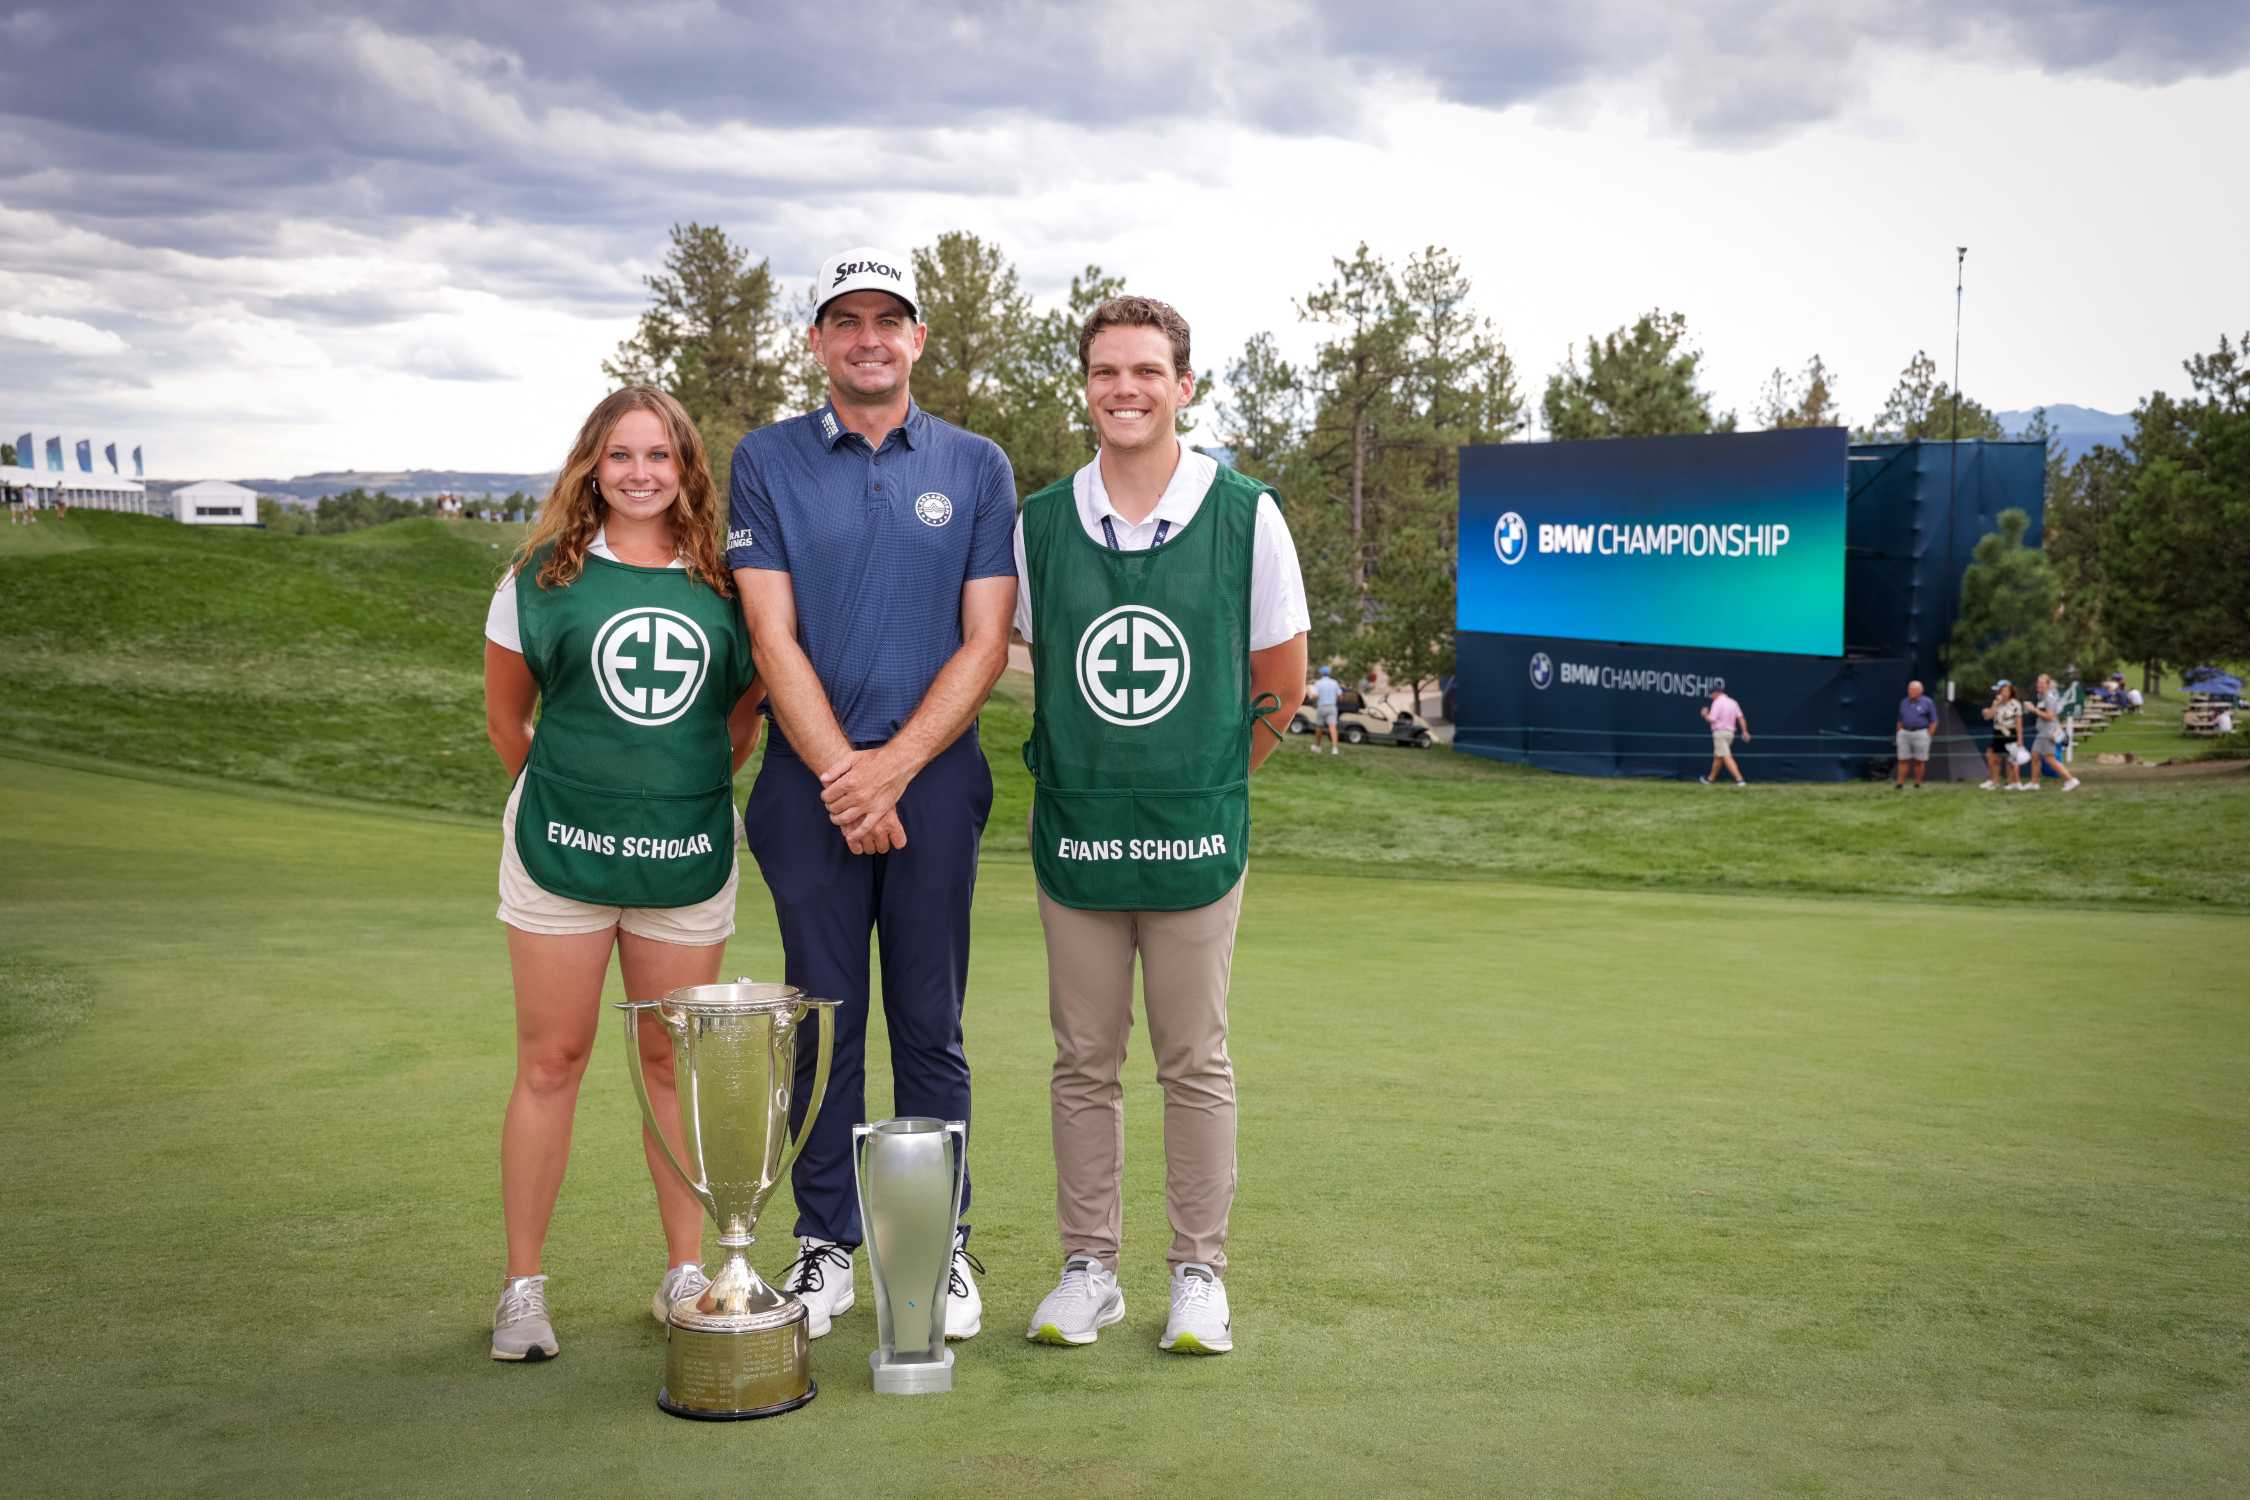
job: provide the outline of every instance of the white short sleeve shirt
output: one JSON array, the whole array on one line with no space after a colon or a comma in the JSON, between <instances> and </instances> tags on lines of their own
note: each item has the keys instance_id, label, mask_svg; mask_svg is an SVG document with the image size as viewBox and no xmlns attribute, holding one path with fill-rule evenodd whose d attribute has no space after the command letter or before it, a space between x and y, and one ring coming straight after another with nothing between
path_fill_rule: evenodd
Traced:
<instances>
[{"instance_id":1,"label":"white short sleeve shirt","mask_svg":"<svg viewBox=\"0 0 2250 1500\"><path fill-rule=\"evenodd\" d=\"M1152 546L1161 523L1168 534L1177 532L1195 516L1217 476L1217 460L1183 445L1179 462L1156 507L1139 523L1130 522L1117 512L1102 481L1098 457L1074 474L1073 492L1080 523L1090 539L1108 545L1102 522L1108 519L1119 550L1144 550ZM1254 525L1250 612L1250 650L1266 650L1310 629L1309 611L1293 539L1271 495L1259 496ZM1032 608L1022 518L1015 525L1014 550L1018 582L1015 627L1027 642L1032 639Z\"/></svg>"},{"instance_id":2,"label":"white short sleeve shirt","mask_svg":"<svg viewBox=\"0 0 2250 1500\"><path fill-rule=\"evenodd\" d=\"M515 603L516 574L512 569L500 582L490 603L484 632L487 639L521 655L523 649ZM588 547L589 554L614 562L618 560L606 541L606 528L598 529ZM675 557L670 566L674 568L685 568L685 560Z\"/></svg>"}]
</instances>

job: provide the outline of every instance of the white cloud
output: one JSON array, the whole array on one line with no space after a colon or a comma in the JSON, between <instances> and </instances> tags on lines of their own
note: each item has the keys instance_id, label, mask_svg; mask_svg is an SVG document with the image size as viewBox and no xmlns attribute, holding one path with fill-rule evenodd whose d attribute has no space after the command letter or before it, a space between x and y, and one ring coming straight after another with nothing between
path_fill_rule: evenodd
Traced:
<instances>
[{"instance_id":1,"label":"white cloud","mask_svg":"<svg viewBox=\"0 0 2250 1500\"><path fill-rule=\"evenodd\" d=\"M124 352L128 346L116 333L73 318L35 314L10 310L0 313L0 336L43 345L69 354L86 355L110 355Z\"/></svg>"}]
</instances>

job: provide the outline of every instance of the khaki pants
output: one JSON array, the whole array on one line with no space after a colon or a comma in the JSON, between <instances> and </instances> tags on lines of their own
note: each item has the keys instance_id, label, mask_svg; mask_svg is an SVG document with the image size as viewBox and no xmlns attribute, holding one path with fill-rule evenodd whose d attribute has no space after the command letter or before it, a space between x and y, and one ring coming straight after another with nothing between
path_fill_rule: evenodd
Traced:
<instances>
[{"instance_id":1,"label":"khaki pants","mask_svg":"<svg viewBox=\"0 0 2250 1500\"><path fill-rule=\"evenodd\" d=\"M1174 1266L1197 1261L1223 1273L1228 1218L1236 1187L1236 1099L1226 1041L1228 988L1243 886L1239 880L1229 895L1200 908L1174 912L1105 912L1068 908L1039 893L1049 961L1051 1023L1057 1048L1050 1089L1052 1128L1057 1170L1057 1213L1064 1255L1090 1255L1115 1272L1121 1237L1124 1118L1120 1073L1132 1026L1134 958L1140 954L1149 1031L1163 1097L1167 1211L1174 1233L1167 1261Z\"/></svg>"}]
</instances>

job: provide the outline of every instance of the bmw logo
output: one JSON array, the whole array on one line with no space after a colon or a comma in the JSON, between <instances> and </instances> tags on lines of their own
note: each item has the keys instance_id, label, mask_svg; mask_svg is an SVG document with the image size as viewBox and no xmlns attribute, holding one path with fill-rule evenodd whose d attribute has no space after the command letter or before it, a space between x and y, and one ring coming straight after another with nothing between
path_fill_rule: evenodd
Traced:
<instances>
[{"instance_id":1,"label":"bmw logo","mask_svg":"<svg viewBox=\"0 0 2250 1500\"><path fill-rule=\"evenodd\" d=\"M1531 681L1536 688L1543 690L1550 686L1553 679L1553 663L1545 652L1533 654L1529 661L1529 673Z\"/></svg>"},{"instance_id":2,"label":"bmw logo","mask_svg":"<svg viewBox=\"0 0 2250 1500\"><path fill-rule=\"evenodd\" d=\"M1522 560L1528 549L1528 528L1520 514L1511 510L1502 514L1496 524L1493 545L1502 564L1513 565Z\"/></svg>"}]
</instances>

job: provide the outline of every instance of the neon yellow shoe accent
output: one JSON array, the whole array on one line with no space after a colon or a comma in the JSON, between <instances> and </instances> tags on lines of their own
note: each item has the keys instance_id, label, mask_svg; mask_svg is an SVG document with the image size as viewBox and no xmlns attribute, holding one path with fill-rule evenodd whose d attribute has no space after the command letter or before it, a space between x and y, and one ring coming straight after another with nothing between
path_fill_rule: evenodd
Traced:
<instances>
[{"instance_id":1,"label":"neon yellow shoe accent","mask_svg":"<svg viewBox=\"0 0 2250 1500\"><path fill-rule=\"evenodd\" d=\"M1063 1347L1074 1347L1071 1340L1065 1337L1057 1325L1053 1323L1043 1323L1029 1335L1033 1341L1052 1346Z\"/></svg>"},{"instance_id":2,"label":"neon yellow shoe accent","mask_svg":"<svg viewBox=\"0 0 2250 1500\"><path fill-rule=\"evenodd\" d=\"M1182 1331L1166 1346L1167 1352L1175 1352L1202 1355L1215 1355L1229 1351L1209 1347L1204 1344L1191 1332Z\"/></svg>"}]
</instances>

